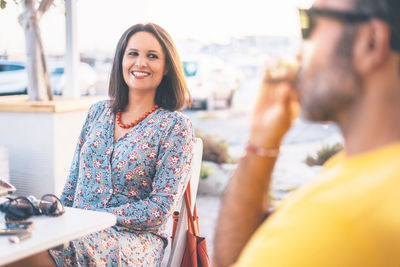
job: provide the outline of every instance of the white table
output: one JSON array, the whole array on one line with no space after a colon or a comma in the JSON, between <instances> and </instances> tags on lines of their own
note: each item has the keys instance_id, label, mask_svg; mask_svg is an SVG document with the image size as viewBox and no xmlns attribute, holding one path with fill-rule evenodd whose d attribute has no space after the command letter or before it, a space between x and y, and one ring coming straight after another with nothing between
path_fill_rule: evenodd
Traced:
<instances>
[{"instance_id":1,"label":"white table","mask_svg":"<svg viewBox=\"0 0 400 267\"><path fill-rule=\"evenodd\" d=\"M29 221L33 221L34 225L32 231L32 237L15 244L8 241L8 235L0 235L0 265L6 264L32 255L66 243L77 238L115 225L116 221L115 215L108 213L92 211L66 207L63 215L58 217L42 216L35 216L28 219Z\"/></svg>"}]
</instances>

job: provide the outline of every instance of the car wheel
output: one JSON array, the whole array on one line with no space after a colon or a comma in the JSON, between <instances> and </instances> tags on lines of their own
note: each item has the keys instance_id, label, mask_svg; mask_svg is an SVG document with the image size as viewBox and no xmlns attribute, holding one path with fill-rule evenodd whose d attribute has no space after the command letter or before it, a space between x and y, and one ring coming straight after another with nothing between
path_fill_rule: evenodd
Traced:
<instances>
[{"instance_id":1,"label":"car wheel","mask_svg":"<svg viewBox=\"0 0 400 267\"><path fill-rule=\"evenodd\" d=\"M207 106L208 108L207 104L207 100L203 100L205 101L202 101L200 105L200 109L207 110Z\"/></svg>"},{"instance_id":2,"label":"car wheel","mask_svg":"<svg viewBox=\"0 0 400 267\"><path fill-rule=\"evenodd\" d=\"M234 91L232 91L229 96L226 100L227 107L230 108L231 108L233 103Z\"/></svg>"},{"instance_id":3,"label":"car wheel","mask_svg":"<svg viewBox=\"0 0 400 267\"><path fill-rule=\"evenodd\" d=\"M90 86L87 90L87 95L90 96L94 96L96 93L96 89L94 85L92 86Z\"/></svg>"},{"instance_id":4,"label":"car wheel","mask_svg":"<svg viewBox=\"0 0 400 267\"><path fill-rule=\"evenodd\" d=\"M209 98L208 99L204 101L205 106L204 109L208 111L210 111L214 110L214 99L211 97Z\"/></svg>"}]
</instances>

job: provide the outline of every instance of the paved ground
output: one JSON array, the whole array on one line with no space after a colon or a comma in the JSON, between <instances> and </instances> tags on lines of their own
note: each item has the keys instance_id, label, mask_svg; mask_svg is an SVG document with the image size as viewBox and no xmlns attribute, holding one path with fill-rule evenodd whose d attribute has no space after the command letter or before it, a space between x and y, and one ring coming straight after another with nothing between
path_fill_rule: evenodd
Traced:
<instances>
[{"instance_id":1,"label":"paved ground","mask_svg":"<svg viewBox=\"0 0 400 267\"><path fill-rule=\"evenodd\" d=\"M209 251L209 255L212 257L214 236L216 223L217 223L218 213L219 212L221 199L215 196L211 196L199 195L196 200L198 212L199 222L200 234L206 237L208 247Z\"/></svg>"}]
</instances>

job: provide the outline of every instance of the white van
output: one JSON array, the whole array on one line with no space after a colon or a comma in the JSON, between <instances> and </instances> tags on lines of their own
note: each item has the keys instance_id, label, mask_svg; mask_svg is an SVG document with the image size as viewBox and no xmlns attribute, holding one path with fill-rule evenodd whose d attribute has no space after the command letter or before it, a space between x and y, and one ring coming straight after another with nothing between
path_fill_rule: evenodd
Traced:
<instances>
[{"instance_id":1,"label":"white van","mask_svg":"<svg viewBox=\"0 0 400 267\"><path fill-rule=\"evenodd\" d=\"M213 109L215 101L224 100L227 107L231 107L233 98L235 91L239 89L241 85L241 78L232 66L226 64L218 58L204 55L198 55L194 56L186 56L182 62L187 84L193 100L193 104L192 107L197 107L207 109Z\"/></svg>"}]
</instances>

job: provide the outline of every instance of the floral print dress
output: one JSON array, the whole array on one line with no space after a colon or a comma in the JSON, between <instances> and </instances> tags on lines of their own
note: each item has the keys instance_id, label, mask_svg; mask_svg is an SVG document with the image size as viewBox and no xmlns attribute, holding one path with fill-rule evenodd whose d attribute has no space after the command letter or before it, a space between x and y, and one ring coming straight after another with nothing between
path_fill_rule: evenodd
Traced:
<instances>
[{"instance_id":1,"label":"floral print dress","mask_svg":"<svg viewBox=\"0 0 400 267\"><path fill-rule=\"evenodd\" d=\"M160 108L156 110L114 143L114 129L115 115L112 111L109 101L101 101L91 107L81 133L68 177L61 198L63 205L78 208L109 212L117 215L117 224L113 227L91 234L70 242L66 249L48 251L58 266L160 266L167 242L166 223L177 205L186 184L188 182L194 137L190 120L180 112L173 112Z\"/></svg>"}]
</instances>

